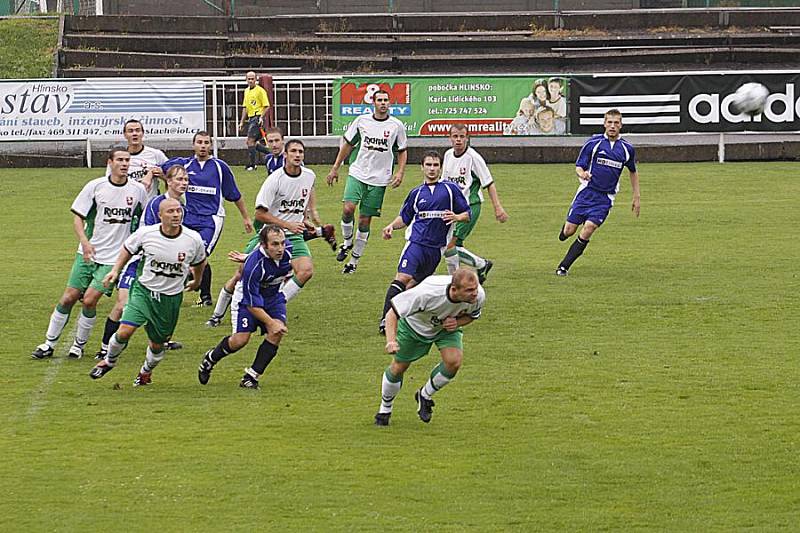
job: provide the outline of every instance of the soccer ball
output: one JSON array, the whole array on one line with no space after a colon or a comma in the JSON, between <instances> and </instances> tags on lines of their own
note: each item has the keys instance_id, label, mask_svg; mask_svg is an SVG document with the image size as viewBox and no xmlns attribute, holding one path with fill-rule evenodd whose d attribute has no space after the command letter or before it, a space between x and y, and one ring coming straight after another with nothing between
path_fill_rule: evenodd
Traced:
<instances>
[{"instance_id":1,"label":"soccer ball","mask_svg":"<svg viewBox=\"0 0 800 533\"><path fill-rule=\"evenodd\" d=\"M745 113L751 115L756 115L763 112L769 92L765 86L759 83L752 82L746 83L737 89L732 98L732 103L738 113Z\"/></svg>"}]
</instances>

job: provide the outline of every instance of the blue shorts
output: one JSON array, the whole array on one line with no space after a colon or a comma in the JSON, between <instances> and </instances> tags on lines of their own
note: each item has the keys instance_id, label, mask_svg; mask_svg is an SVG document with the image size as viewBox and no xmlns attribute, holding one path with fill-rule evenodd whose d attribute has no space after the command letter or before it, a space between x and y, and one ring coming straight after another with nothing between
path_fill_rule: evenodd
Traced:
<instances>
[{"instance_id":1,"label":"blue shorts","mask_svg":"<svg viewBox=\"0 0 800 533\"><path fill-rule=\"evenodd\" d=\"M243 332L255 332L257 328L262 335L267 333L265 324L256 319L245 305L239 303L237 319L235 327L236 333ZM285 297L282 292L278 292L276 295L265 302L264 310L271 318L279 320L286 324L287 320L287 310Z\"/></svg>"},{"instance_id":2,"label":"blue shorts","mask_svg":"<svg viewBox=\"0 0 800 533\"><path fill-rule=\"evenodd\" d=\"M256 140L260 140L263 136L261 132L261 128L259 123L260 115L256 115L249 118L247 122L247 136L251 139Z\"/></svg>"},{"instance_id":3,"label":"blue shorts","mask_svg":"<svg viewBox=\"0 0 800 533\"><path fill-rule=\"evenodd\" d=\"M407 242L402 252L398 266L397 271L412 276L418 283L434 273L442 258L442 249L424 246L411 242Z\"/></svg>"},{"instance_id":4,"label":"blue shorts","mask_svg":"<svg viewBox=\"0 0 800 533\"><path fill-rule=\"evenodd\" d=\"M209 257L214 249L220 237L223 228L224 218L216 215L211 215L204 224L186 225L189 228L199 233L206 247L206 253Z\"/></svg>"},{"instance_id":5,"label":"blue shorts","mask_svg":"<svg viewBox=\"0 0 800 533\"><path fill-rule=\"evenodd\" d=\"M137 276L137 270L141 261L140 259L130 263L122 275L118 278L117 289L130 289Z\"/></svg>"},{"instance_id":6,"label":"blue shorts","mask_svg":"<svg viewBox=\"0 0 800 533\"><path fill-rule=\"evenodd\" d=\"M599 226L606 220L613 205L612 195L586 187L578 191L568 212L566 220L573 224L579 225L588 220Z\"/></svg>"}]
</instances>

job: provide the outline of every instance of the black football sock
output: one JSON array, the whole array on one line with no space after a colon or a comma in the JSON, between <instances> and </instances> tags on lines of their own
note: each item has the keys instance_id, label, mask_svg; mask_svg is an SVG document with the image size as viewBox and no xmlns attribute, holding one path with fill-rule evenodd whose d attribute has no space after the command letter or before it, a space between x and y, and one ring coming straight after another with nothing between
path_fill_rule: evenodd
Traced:
<instances>
[{"instance_id":1,"label":"black football sock","mask_svg":"<svg viewBox=\"0 0 800 533\"><path fill-rule=\"evenodd\" d=\"M562 226L562 227L559 234L559 241L563 241L562 242L568 239L568 237L564 232L564 226Z\"/></svg>"},{"instance_id":2,"label":"black football sock","mask_svg":"<svg viewBox=\"0 0 800 533\"><path fill-rule=\"evenodd\" d=\"M574 261L580 257L589 243L589 240L582 240L579 236L572 244L567 252L567 253L559 266L567 270L570 268Z\"/></svg>"},{"instance_id":3,"label":"black football sock","mask_svg":"<svg viewBox=\"0 0 800 533\"><path fill-rule=\"evenodd\" d=\"M103 336L101 341L103 346L107 346L110 340L112 335L119 329L120 322L114 320L110 318L107 318L105 324Z\"/></svg>"},{"instance_id":4,"label":"black football sock","mask_svg":"<svg viewBox=\"0 0 800 533\"><path fill-rule=\"evenodd\" d=\"M211 363L215 364L225 357L237 351L232 349L229 344L230 337L226 335L213 350L207 358L210 359Z\"/></svg>"},{"instance_id":5,"label":"black football sock","mask_svg":"<svg viewBox=\"0 0 800 533\"><path fill-rule=\"evenodd\" d=\"M211 268L209 264L207 264L203 272L199 290L201 298L205 301L212 301L211 291L211 287L212 275Z\"/></svg>"},{"instance_id":6,"label":"black football sock","mask_svg":"<svg viewBox=\"0 0 800 533\"><path fill-rule=\"evenodd\" d=\"M392 298L406 290L406 285L402 282L397 280L393 280L388 289L386 294L382 317L382 319L385 318L388 311L391 307L391 302Z\"/></svg>"},{"instance_id":7,"label":"black football sock","mask_svg":"<svg viewBox=\"0 0 800 533\"><path fill-rule=\"evenodd\" d=\"M267 367L277 354L278 347L265 339L259 347L254 361L251 367L253 371L257 372L260 375L264 373Z\"/></svg>"}]
</instances>

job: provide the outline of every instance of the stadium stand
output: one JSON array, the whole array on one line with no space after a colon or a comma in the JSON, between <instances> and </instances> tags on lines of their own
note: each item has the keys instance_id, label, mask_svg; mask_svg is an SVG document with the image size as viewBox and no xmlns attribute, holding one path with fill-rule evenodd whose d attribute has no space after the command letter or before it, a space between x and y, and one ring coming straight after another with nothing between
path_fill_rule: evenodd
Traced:
<instances>
[{"instance_id":1,"label":"stadium stand","mask_svg":"<svg viewBox=\"0 0 800 533\"><path fill-rule=\"evenodd\" d=\"M770 9L719 8L706 10L666 9L553 12L416 13L326 15L278 15L266 17L78 16L65 17L58 58L58 77L147 76L220 76L252 69L274 73L368 72L373 73L513 73L525 71L574 72L668 71L679 69L733 69L756 65L771 68L794 68L800 45L800 8Z\"/></svg>"}]
</instances>

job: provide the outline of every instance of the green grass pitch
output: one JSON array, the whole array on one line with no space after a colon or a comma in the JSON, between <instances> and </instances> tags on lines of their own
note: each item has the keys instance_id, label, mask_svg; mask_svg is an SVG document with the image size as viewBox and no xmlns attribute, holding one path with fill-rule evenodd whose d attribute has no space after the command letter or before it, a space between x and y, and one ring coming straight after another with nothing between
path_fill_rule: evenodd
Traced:
<instances>
[{"instance_id":1,"label":"green grass pitch","mask_svg":"<svg viewBox=\"0 0 800 533\"><path fill-rule=\"evenodd\" d=\"M322 241L312 241L316 275L289 308L289 333L257 392L238 389L238 380L254 354L255 343L217 366L209 386L198 385L195 371L201 355L230 330L203 326L211 311L192 307L194 298L186 298L176 336L187 348L169 354L155 372L152 387L134 389L131 385L144 356L145 331L138 332L115 370L96 383L88 378L93 359L67 360L63 341L52 360L32 361L28 353L42 341L50 312L62 292L77 244L71 229L70 203L85 182L101 174L97 169L0 169L2 224L0 374L0 531L233 531L258 529L280 531L465 531L685 531L794 530L800 520L798 310L798 247L793 233L798 197L796 163L642 164L642 215L633 218L626 171L613 213L565 279L552 273L569 245L556 237L577 184L571 165L492 165L500 196L512 219L504 226L494 221L489 204L468 246L494 261L483 317L465 329L465 361L457 378L437 395L433 421L427 426L416 417L413 395L438 360L435 352L410 368L389 428L374 428L381 372L388 362L376 327L386 288L394 273L403 238L381 241L379 229L395 215L406 192L421 179L418 166L410 167L401 189L389 193L357 274L346 278ZM243 247L246 238L236 208L229 204L226 228L213 259L215 293L234 268L224 253ZM343 185L328 189L323 180L329 167L316 167L320 210L325 221L337 223ZM263 174L238 172L238 181L251 207ZM111 300L103 299L89 349L96 351Z\"/></svg>"}]
</instances>

